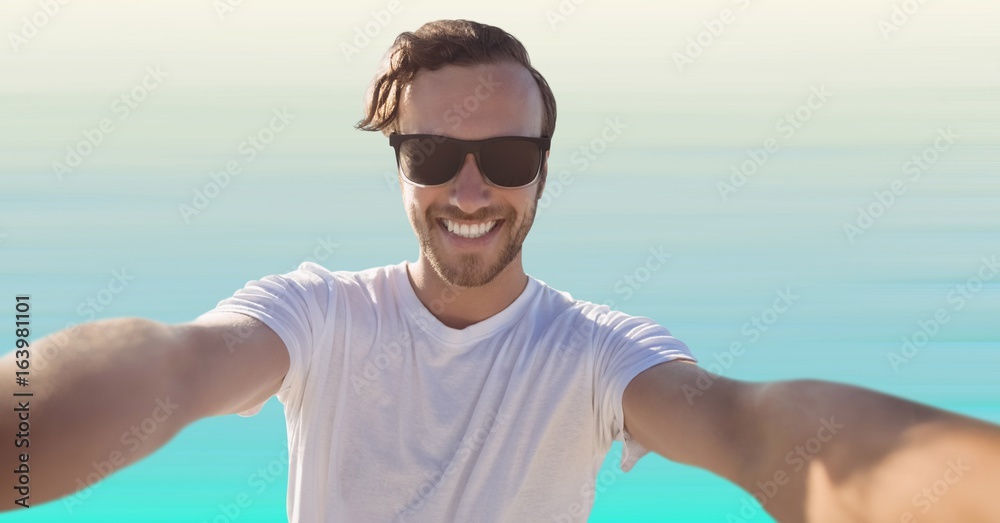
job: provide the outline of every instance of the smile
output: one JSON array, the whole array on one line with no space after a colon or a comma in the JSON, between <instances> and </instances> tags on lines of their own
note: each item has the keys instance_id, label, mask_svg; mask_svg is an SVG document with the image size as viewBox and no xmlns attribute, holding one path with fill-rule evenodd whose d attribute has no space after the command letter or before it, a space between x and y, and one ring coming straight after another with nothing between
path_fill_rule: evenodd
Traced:
<instances>
[{"instance_id":1,"label":"smile","mask_svg":"<svg viewBox=\"0 0 1000 523\"><path fill-rule=\"evenodd\" d=\"M441 220L449 232L462 237L472 239L478 238L488 233L495 227L497 220L469 224L467 223L458 223L446 219Z\"/></svg>"}]
</instances>

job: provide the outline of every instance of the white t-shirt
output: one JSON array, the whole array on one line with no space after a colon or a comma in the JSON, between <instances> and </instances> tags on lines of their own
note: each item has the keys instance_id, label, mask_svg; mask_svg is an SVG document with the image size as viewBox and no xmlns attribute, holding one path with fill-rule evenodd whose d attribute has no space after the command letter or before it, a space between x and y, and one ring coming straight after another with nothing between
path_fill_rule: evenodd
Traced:
<instances>
[{"instance_id":1,"label":"white t-shirt","mask_svg":"<svg viewBox=\"0 0 1000 523\"><path fill-rule=\"evenodd\" d=\"M676 359L694 360L685 344L648 318L631 316L596 304L577 300L531 277L521 295L502 312L461 330L442 325L418 299L407 277L406 262L357 272L332 271L308 261L294 271L251 281L211 311L240 312L264 322L282 338L290 355L290 368L276 395L285 408L289 450L288 516L291 522L480 521L586 521L592 506L600 468L613 440L624 440L621 468L626 473L646 451L624 431L621 397L631 378L651 366ZM254 415L260 406L240 414Z\"/></svg>"}]
</instances>

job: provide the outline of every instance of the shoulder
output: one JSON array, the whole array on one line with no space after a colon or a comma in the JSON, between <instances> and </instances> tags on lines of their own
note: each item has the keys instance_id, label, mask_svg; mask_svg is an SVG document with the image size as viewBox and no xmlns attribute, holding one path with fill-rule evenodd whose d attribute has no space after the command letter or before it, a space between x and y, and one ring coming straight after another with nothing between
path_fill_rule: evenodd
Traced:
<instances>
[{"instance_id":1,"label":"shoulder","mask_svg":"<svg viewBox=\"0 0 1000 523\"><path fill-rule=\"evenodd\" d=\"M574 322L580 325L588 325L598 329L603 328L615 329L620 327L624 324L634 325L643 324L657 325L654 320L644 316L637 316L613 309L608 305L574 298L569 292L561 291L549 286L542 281L536 280L540 287L538 302L538 307L555 312L554 317Z\"/></svg>"},{"instance_id":2,"label":"shoulder","mask_svg":"<svg viewBox=\"0 0 1000 523\"><path fill-rule=\"evenodd\" d=\"M570 293L552 288L539 280L540 289L536 301L538 308L546 312L550 319L550 327L562 329L568 328L597 342L609 341L611 339L630 339L654 337L671 337L670 330L648 317L629 314L612 308L608 305L574 298Z\"/></svg>"},{"instance_id":3,"label":"shoulder","mask_svg":"<svg viewBox=\"0 0 1000 523\"><path fill-rule=\"evenodd\" d=\"M333 289L350 289L374 291L392 284L397 273L401 269L401 265L390 265L366 269L358 271L340 270L333 271L314 262L303 262L293 271L285 275L294 280L316 284L325 284Z\"/></svg>"}]
</instances>

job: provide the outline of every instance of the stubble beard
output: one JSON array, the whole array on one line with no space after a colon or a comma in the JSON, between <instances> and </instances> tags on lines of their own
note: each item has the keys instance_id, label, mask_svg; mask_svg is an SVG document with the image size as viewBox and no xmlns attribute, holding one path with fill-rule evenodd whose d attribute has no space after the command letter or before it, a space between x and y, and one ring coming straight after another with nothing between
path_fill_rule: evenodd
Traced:
<instances>
[{"instance_id":1,"label":"stubble beard","mask_svg":"<svg viewBox=\"0 0 1000 523\"><path fill-rule=\"evenodd\" d=\"M503 238L499 238L502 247L492 263L483 257L494 255L490 253L465 253L449 257L456 260L452 263L447 263L448 253L442 252L444 248L433 241L431 227L438 227L436 219L431 217L433 209L429 209L421 221L417 220L413 208L409 210L411 223L416 224L416 230L422 253L426 258L438 276L448 285L462 287L481 287L493 281L517 256L521 251L523 243L533 223L538 201L536 197L531 208L527 210L516 230L510 227L516 217L516 212L508 208L502 217L503 222L498 226L507 227L508 231Z\"/></svg>"}]
</instances>

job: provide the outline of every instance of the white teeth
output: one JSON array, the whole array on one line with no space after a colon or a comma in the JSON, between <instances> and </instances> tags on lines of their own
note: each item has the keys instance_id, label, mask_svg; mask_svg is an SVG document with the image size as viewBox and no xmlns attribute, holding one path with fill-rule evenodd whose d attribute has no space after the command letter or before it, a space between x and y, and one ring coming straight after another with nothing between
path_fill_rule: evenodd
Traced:
<instances>
[{"instance_id":1,"label":"white teeth","mask_svg":"<svg viewBox=\"0 0 1000 523\"><path fill-rule=\"evenodd\" d=\"M492 221L468 225L470 224L458 224L448 220L444 220L444 222L448 231L457 235L467 238L478 238L491 231L497 221Z\"/></svg>"}]
</instances>

